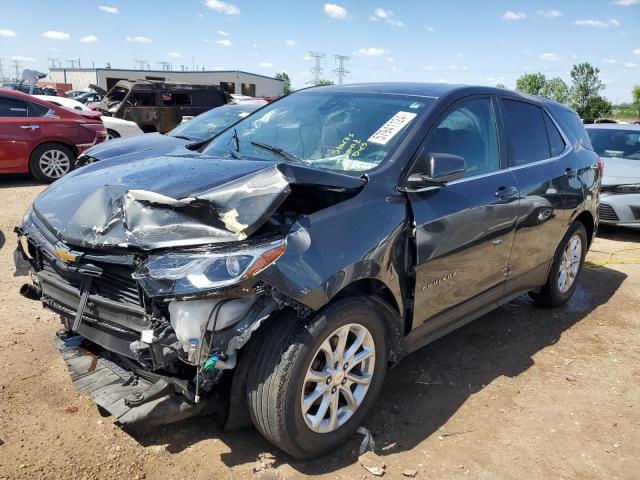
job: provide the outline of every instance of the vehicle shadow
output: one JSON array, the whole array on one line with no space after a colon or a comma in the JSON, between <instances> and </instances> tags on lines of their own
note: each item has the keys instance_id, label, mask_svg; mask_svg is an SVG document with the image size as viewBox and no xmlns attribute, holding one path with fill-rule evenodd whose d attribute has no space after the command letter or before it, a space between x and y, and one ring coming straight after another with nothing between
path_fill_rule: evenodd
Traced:
<instances>
[{"instance_id":1,"label":"vehicle shadow","mask_svg":"<svg viewBox=\"0 0 640 480\"><path fill-rule=\"evenodd\" d=\"M516 377L534 365L532 357L541 350L557 342L562 334L600 305L607 303L625 279L626 274L607 268L584 270L575 293L567 305L557 309L545 309L535 306L528 296L523 296L408 356L389 373L376 407L363 424L373 434L379 455L393 454L411 449L439 430L468 398L499 377ZM285 463L300 472L309 475L330 473L357 462L361 435L354 435L345 447L318 459L305 461L295 460L271 445L254 430L222 432L212 419L196 418L178 425L168 426L147 435L134 437L142 444L167 444L167 451L177 453L200 441L216 438L228 446L229 452L220 454L221 461L228 467L255 462L266 455L271 459L273 468ZM385 451L380 448L395 443L394 447Z\"/></svg>"},{"instance_id":2,"label":"vehicle shadow","mask_svg":"<svg viewBox=\"0 0 640 480\"><path fill-rule=\"evenodd\" d=\"M7 188L25 187L43 185L42 183L37 181L35 178L28 174L5 174L0 176L0 189Z\"/></svg>"},{"instance_id":3,"label":"vehicle shadow","mask_svg":"<svg viewBox=\"0 0 640 480\"><path fill-rule=\"evenodd\" d=\"M610 240L628 242L640 242L640 230L635 230L628 228L617 227L606 225L600 225L598 228L597 236L605 239Z\"/></svg>"}]
</instances>

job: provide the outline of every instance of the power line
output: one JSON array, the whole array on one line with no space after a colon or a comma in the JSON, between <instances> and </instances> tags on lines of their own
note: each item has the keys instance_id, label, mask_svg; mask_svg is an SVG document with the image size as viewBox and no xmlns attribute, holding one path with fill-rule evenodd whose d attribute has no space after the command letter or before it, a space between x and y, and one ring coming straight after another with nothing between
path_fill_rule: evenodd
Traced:
<instances>
[{"instance_id":1,"label":"power line","mask_svg":"<svg viewBox=\"0 0 640 480\"><path fill-rule=\"evenodd\" d=\"M324 59L326 55L325 53L309 51L309 56L315 61L311 69L312 74L314 79L314 83L318 83L322 78L324 70L322 66Z\"/></svg>"},{"instance_id":2,"label":"power line","mask_svg":"<svg viewBox=\"0 0 640 480\"><path fill-rule=\"evenodd\" d=\"M343 84L344 79L350 72L345 68L345 64L350 58L349 56L339 55L334 55L334 60L338 63L338 67L334 71L338 79L338 84Z\"/></svg>"}]
</instances>

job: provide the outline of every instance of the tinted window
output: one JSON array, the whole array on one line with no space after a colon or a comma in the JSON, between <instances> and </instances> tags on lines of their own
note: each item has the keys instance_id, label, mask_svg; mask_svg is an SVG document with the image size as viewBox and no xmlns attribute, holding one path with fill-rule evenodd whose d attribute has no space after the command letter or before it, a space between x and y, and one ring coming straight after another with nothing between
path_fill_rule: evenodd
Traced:
<instances>
[{"instance_id":1,"label":"tinted window","mask_svg":"<svg viewBox=\"0 0 640 480\"><path fill-rule=\"evenodd\" d=\"M30 102L29 105L29 116L34 117L42 117L46 115L48 113L50 109L44 106Z\"/></svg>"},{"instance_id":2,"label":"tinted window","mask_svg":"<svg viewBox=\"0 0 640 480\"><path fill-rule=\"evenodd\" d=\"M573 138L572 141L576 140L583 146L593 151L593 147L581 120L575 111L564 108L557 108L554 112L554 117L558 120L560 125L565 133L570 133Z\"/></svg>"},{"instance_id":3,"label":"tinted window","mask_svg":"<svg viewBox=\"0 0 640 480\"><path fill-rule=\"evenodd\" d=\"M508 139L511 146L511 162L513 166L517 166L550 158L549 143L542 109L529 103L505 99L503 102L504 106L505 127Z\"/></svg>"},{"instance_id":4,"label":"tinted window","mask_svg":"<svg viewBox=\"0 0 640 480\"><path fill-rule=\"evenodd\" d=\"M465 159L466 166L465 177L487 173L499 169L499 160L497 134L494 112L490 99L483 98L464 101L457 104L443 116L429 134L424 149L425 154L443 153L461 156Z\"/></svg>"},{"instance_id":5,"label":"tinted window","mask_svg":"<svg viewBox=\"0 0 640 480\"><path fill-rule=\"evenodd\" d=\"M552 158L561 154L565 148L565 143L560 133L554 123L551 119L548 114L544 113L544 117L546 124L548 137L551 154Z\"/></svg>"},{"instance_id":6,"label":"tinted window","mask_svg":"<svg viewBox=\"0 0 640 480\"><path fill-rule=\"evenodd\" d=\"M28 117L28 111L27 104L23 101L10 98L0 98L0 117Z\"/></svg>"},{"instance_id":7,"label":"tinted window","mask_svg":"<svg viewBox=\"0 0 640 480\"><path fill-rule=\"evenodd\" d=\"M640 160L640 130L608 129L589 128L587 131L595 152L602 157L618 157L637 160Z\"/></svg>"}]
</instances>

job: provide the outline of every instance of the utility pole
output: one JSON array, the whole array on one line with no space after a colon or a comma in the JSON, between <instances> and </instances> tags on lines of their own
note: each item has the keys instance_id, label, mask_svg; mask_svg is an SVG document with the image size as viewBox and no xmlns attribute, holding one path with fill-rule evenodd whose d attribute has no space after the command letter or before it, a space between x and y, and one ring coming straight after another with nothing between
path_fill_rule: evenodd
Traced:
<instances>
[{"instance_id":1,"label":"utility pole","mask_svg":"<svg viewBox=\"0 0 640 480\"><path fill-rule=\"evenodd\" d=\"M313 78L314 83L318 83L322 78L324 70L322 66L326 54L319 52L308 51L309 55L313 60L313 65L311 71Z\"/></svg>"},{"instance_id":2,"label":"utility pole","mask_svg":"<svg viewBox=\"0 0 640 480\"><path fill-rule=\"evenodd\" d=\"M13 60L13 64L15 72L15 79L16 81L20 81L20 62L17 60Z\"/></svg>"},{"instance_id":3,"label":"utility pole","mask_svg":"<svg viewBox=\"0 0 640 480\"><path fill-rule=\"evenodd\" d=\"M147 60L141 59L134 59L135 69L138 70L144 70L145 68L145 64L148 64Z\"/></svg>"},{"instance_id":4,"label":"utility pole","mask_svg":"<svg viewBox=\"0 0 640 480\"><path fill-rule=\"evenodd\" d=\"M161 70L166 71L170 71L171 69L171 63L166 61L157 61L156 63L159 65Z\"/></svg>"},{"instance_id":5,"label":"utility pole","mask_svg":"<svg viewBox=\"0 0 640 480\"><path fill-rule=\"evenodd\" d=\"M76 59L71 59L67 60L67 62L70 66L70 69L75 69L76 67Z\"/></svg>"},{"instance_id":6,"label":"utility pole","mask_svg":"<svg viewBox=\"0 0 640 480\"><path fill-rule=\"evenodd\" d=\"M350 73L345 67L345 63L351 58L343 55L334 55L334 60L338 63L338 67L334 71L338 79L338 84L343 84L344 78Z\"/></svg>"},{"instance_id":7,"label":"utility pole","mask_svg":"<svg viewBox=\"0 0 640 480\"><path fill-rule=\"evenodd\" d=\"M4 61L1 57L0 60L0 80L4 80L5 79L4 75L3 64L4 66Z\"/></svg>"},{"instance_id":8,"label":"utility pole","mask_svg":"<svg viewBox=\"0 0 640 480\"><path fill-rule=\"evenodd\" d=\"M50 63L49 67L52 68L56 68L56 62L57 62L60 60L57 58L50 57L46 60Z\"/></svg>"}]
</instances>

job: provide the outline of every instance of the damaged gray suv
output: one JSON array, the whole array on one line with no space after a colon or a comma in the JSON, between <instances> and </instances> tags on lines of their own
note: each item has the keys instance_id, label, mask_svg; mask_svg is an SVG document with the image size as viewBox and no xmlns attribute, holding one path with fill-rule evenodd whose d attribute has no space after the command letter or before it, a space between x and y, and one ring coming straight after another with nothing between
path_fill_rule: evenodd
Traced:
<instances>
[{"instance_id":1,"label":"damaged gray suv","mask_svg":"<svg viewBox=\"0 0 640 480\"><path fill-rule=\"evenodd\" d=\"M409 353L526 292L539 304L558 307L570 298L596 228L601 167L576 112L551 101L494 88L420 84L367 84L313 88L289 95L253 113L194 152L135 160L116 158L85 166L55 182L35 200L18 229L17 272L32 276L21 292L60 315L63 325L56 339L77 388L93 397L99 406L126 426L152 427L198 414L217 414L229 429L253 424L267 439L296 458L314 457L338 447L350 437L372 408L381 389L387 368Z\"/></svg>"}]
</instances>

